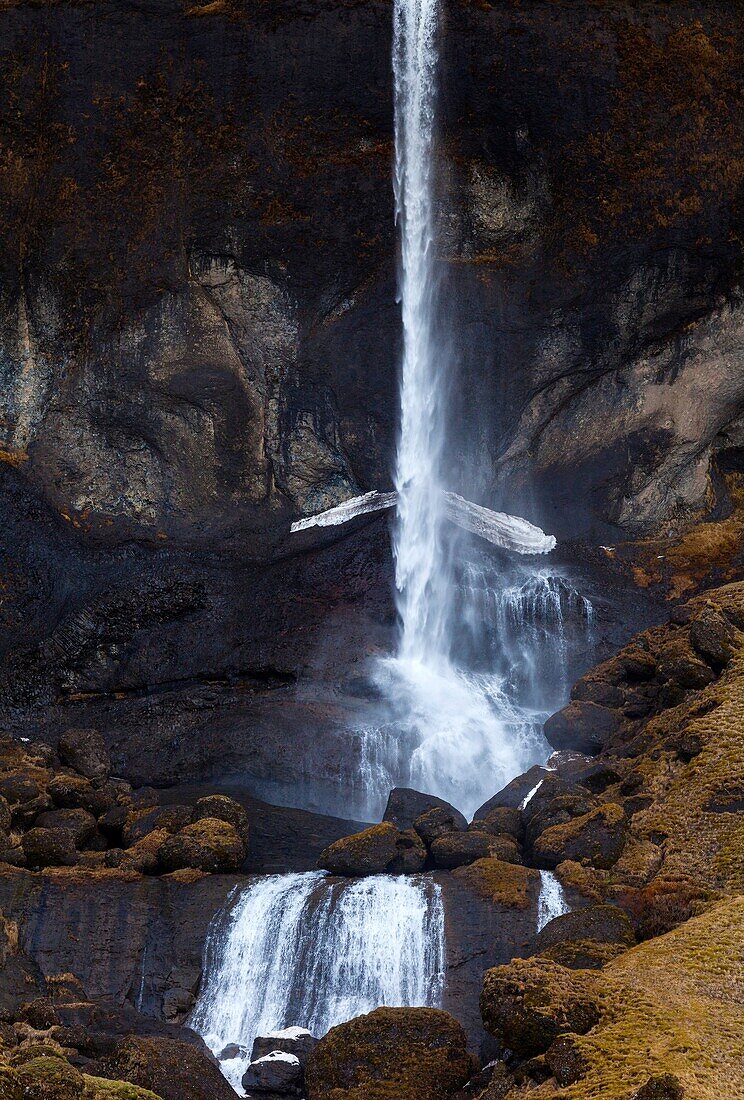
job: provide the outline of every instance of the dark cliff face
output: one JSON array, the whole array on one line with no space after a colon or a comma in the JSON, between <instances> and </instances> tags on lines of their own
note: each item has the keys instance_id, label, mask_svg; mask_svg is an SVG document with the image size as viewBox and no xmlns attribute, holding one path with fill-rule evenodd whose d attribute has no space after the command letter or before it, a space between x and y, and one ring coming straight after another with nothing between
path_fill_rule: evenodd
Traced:
<instances>
[{"instance_id":1,"label":"dark cliff face","mask_svg":"<svg viewBox=\"0 0 744 1100\"><path fill-rule=\"evenodd\" d=\"M2 305L3 455L58 512L97 538L217 542L236 527L259 556L267 552L265 533L300 511L311 511L390 480L400 319L395 301L389 5L384 4L172 3L17 5L3 14L2 209ZM741 446L741 324L733 289L740 242L741 129L737 95L740 18L735 4L451 3L443 15L440 136L441 250L454 331L453 435L462 484L486 501L524 510L564 534L644 533L682 526L714 504L714 455Z\"/></svg>"},{"instance_id":2,"label":"dark cliff face","mask_svg":"<svg viewBox=\"0 0 744 1100\"><path fill-rule=\"evenodd\" d=\"M15 4L2 13L0 145L0 489L5 520L0 552L4 722L12 729L51 736L70 722L104 728L120 766L144 782L205 777L232 755L235 770L300 782L312 727L330 753L346 728L326 699L295 697L294 682L318 672L320 638L325 666L352 680L366 655L390 644L394 615L385 520L359 527L342 539L289 540L288 522L359 491L389 485L395 429L400 320L395 297L389 4L164 2ZM474 499L523 513L563 537L603 541L680 529L708 510L724 518L730 506L722 476L741 464L741 325L736 283L740 238L741 129L736 96L739 18L736 4L448 3L441 36L441 128L437 149L441 261L454 372L450 415L453 480ZM624 611L625 631L656 614ZM275 742L277 706L285 729Z\"/></svg>"}]
</instances>

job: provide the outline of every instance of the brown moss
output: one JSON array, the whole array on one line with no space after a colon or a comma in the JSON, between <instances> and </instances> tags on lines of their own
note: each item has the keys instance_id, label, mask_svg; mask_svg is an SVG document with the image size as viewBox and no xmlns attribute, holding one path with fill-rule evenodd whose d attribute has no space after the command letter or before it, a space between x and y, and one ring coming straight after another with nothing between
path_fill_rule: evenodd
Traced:
<instances>
[{"instance_id":1,"label":"brown moss","mask_svg":"<svg viewBox=\"0 0 744 1100\"><path fill-rule=\"evenodd\" d=\"M162 1100L157 1094L147 1089L132 1084L128 1082L110 1080L85 1074L83 1078L85 1086L83 1096L84 1100Z\"/></svg>"},{"instance_id":2,"label":"brown moss","mask_svg":"<svg viewBox=\"0 0 744 1100\"><path fill-rule=\"evenodd\" d=\"M6 464L19 469L24 463L28 461L29 456L25 449L6 448L0 447L0 463Z\"/></svg>"},{"instance_id":3,"label":"brown moss","mask_svg":"<svg viewBox=\"0 0 744 1100\"><path fill-rule=\"evenodd\" d=\"M461 1025L442 1010L417 1008L381 1008L332 1029L320 1042L311 1055L306 1069L306 1080L310 1100L446 1100L468 1080L474 1068L473 1061L467 1052L467 1040Z\"/></svg>"},{"instance_id":4,"label":"brown moss","mask_svg":"<svg viewBox=\"0 0 744 1100\"><path fill-rule=\"evenodd\" d=\"M652 1075L675 1074L689 1100L717 1100L744 1097L744 1007L739 993L744 979L744 897L726 900L668 935L630 950L603 969L604 1007L601 1022L577 1042L588 1067L583 1078L560 1093L570 1100L625 1100Z\"/></svg>"},{"instance_id":5,"label":"brown moss","mask_svg":"<svg viewBox=\"0 0 744 1100\"><path fill-rule=\"evenodd\" d=\"M617 19L611 24L615 39L614 57L608 55L608 69L615 63L617 79L612 92L608 123L563 150L564 172L558 177L575 186L559 194L558 204L571 213L576 227L570 243L580 252L606 237L608 229L637 235L665 233L684 223L698 222L704 238L711 212L729 203L744 178L744 145L741 128L729 106L736 98L739 47L734 34L728 36L714 24L705 27L698 19L677 25L659 34L659 22L644 25L643 18Z\"/></svg>"},{"instance_id":6,"label":"brown moss","mask_svg":"<svg viewBox=\"0 0 744 1100\"><path fill-rule=\"evenodd\" d=\"M0 1097L4 1100L23 1100L23 1087L16 1072L10 1067L4 1061L0 1060Z\"/></svg>"},{"instance_id":7,"label":"brown moss","mask_svg":"<svg viewBox=\"0 0 744 1100\"><path fill-rule=\"evenodd\" d=\"M22 1087L24 1100L76 1100L83 1095L84 1081L81 1073L64 1060L57 1057L42 1056L31 1060L18 1067L16 1072Z\"/></svg>"},{"instance_id":8,"label":"brown moss","mask_svg":"<svg viewBox=\"0 0 744 1100\"><path fill-rule=\"evenodd\" d=\"M586 940L575 941L571 940L556 944L540 953L540 957L554 962L571 969L599 969L620 955L627 950L627 945L619 943L602 943Z\"/></svg>"},{"instance_id":9,"label":"brown moss","mask_svg":"<svg viewBox=\"0 0 744 1100\"><path fill-rule=\"evenodd\" d=\"M495 858L489 857L477 860L469 866L461 867L452 872L453 876L474 893L493 903L512 908L525 909L532 904L539 882L539 873L533 869L510 863Z\"/></svg>"},{"instance_id":10,"label":"brown moss","mask_svg":"<svg viewBox=\"0 0 744 1100\"><path fill-rule=\"evenodd\" d=\"M605 803L595 809L565 823L552 826L543 831L534 843L534 856L543 865L556 866L565 859L586 859L596 868L607 869L617 862L624 843L625 827L625 814L622 806L614 803Z\"/></svg>"},{"instance_id":11,"label":"brown moss","mask_svg":"<svg viewBox=\"0 0 744 1100\"><path fill-rule=\"evenodd\" d=\"M594 900L602 900L604 897L606 881L606 873L583 865L574 860L565 860L556 867L556 874L563 886L576 892L584 897Z\"/></svg>"},{"instance_id":12,"label":"brown moss","mask_svg":"<svg viewBox=\"0 0 744 1100\"><path fill-rule=\"evenodd\" d=\"M570 1032L582 1034L591 1029L602 1016L604 992L601 979L591 971L573 970L542 957L527 960L517 959L506 965L494 968L486 972L480 1001L481 1013L485 1027L500 1042L524 1058L545 1052L558 1035Z\"/></svg>"}]
</instances>

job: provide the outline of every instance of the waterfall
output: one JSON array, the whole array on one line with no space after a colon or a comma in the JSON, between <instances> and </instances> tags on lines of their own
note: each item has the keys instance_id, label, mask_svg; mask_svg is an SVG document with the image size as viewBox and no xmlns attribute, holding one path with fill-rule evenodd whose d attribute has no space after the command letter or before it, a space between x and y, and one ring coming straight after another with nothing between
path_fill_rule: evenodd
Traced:
<instances>
[{"instance_id":1,"label":"waterfall","mask_svg":"<svg viewBox=\"0 0 744 1100\"><path fill-rule=\"evenodd\" d=\"M440 663L446 653L449 591L445 554L442 464L445 429L444 399L446 359L435 332L436 289L435 280L432 146L433 142L438 0L395 0L393 20L393 62L395 105L395 161L394 184L397 220L400 231L400 295L403 331L403 348L400 391L400 424L395 473L398 502L393 544L402 628L400 655L403 660L430 666Z\"/></svg>"},{"instance_id":2,"label":"waterfall","mask_svg":"<svg viewBox=\"0 0 744 1100\"><path fill-rule=\"evenodd\" d=\"M569 907L561 884L553 872L542 870L540 874L541 882L538 902L537 929L538 933L551 920L569 911Z\"/></svg>"},{"instance_id":3,"label":"waterfall","mask_svg":"<svg viewBox=\"0 0 744 1100\"><path fill-rule=\"evenodd\" d=\"M444 916L440 887L426 876L374 876L360 880L336 881L319 872L264 877L233 893L226 909L211 923L205 951L205 979L190 1023L217 1057L230 1043L241 1046L240 1056L222 1062L223 1073L238 1092L255 1036L291 1026L305 1026L319 1037L336 1024L381 1006L438 1006L442 996L445 957Z\"/></svg>"},{"instance_id":4,"label":"waterfall","mask_svg":"<svg viewBox=\"0 0 744 1100\"><path fill-rule=\"evenodd\" d=\"M447 455L446 408L452 370L437 269L434 162L438 0L394 0L393 61L395 108L395 199L400 238L399 289L404 333L400 377L400 424L394 478L397 504L393 538L397 603L402 628L396 655L377 660L371 675L379 699L358 722L353 732L354 764L348 777L354 813L372 820L380 816L391 786L412 786L440 795L468 814L514 776L548 754L541 732L543 719L564 702L568 656L563 625L577 612L566 596L571 589L549 571L524 564L520 578L510 585L493 555L480 555L473 537L447 521L447 499L457 499L467 509L477 508L449 492L446 473ZM545 660L534 660L536 645L543 647Z\"/></svg>"},{"instance_id":5,"label":"waterfall","mask_svg":"<svg viewBox=\"0 0 744 1100\"><path fill-rule=\"evenodd\" d=\"M462 565L452 581L460 618L450 623L450 638L460 657L459 665L440 658L435 665L398 657L378 660L372 674L382 702L368 708L366 720L358 721L349 772L343 776L346 802L360 818L374 820L380 816L392 786L412 786L446 798L468 815L517 774L546 759L549 749L541 734L543 721L566 702L571 676L593 641L593 611L591 603L558 570L526 564L514 566L475 559Z\"/></svg>"}]
</instances>

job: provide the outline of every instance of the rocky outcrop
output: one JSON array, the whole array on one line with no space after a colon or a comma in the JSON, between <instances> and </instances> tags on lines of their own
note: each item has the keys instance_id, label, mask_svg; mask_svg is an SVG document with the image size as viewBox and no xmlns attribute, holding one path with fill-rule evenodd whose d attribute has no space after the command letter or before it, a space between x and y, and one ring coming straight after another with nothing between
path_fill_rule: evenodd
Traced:
<instances>
[{"instance_id":1,"label":"rocky outcrop","mask_svg":"<svg viewBox=\"0 0 744 1100\"><path fill-rule=\"evenodd\" d=\"M127 782L110 778L110 760L101 734L94 730L69 730L61 737L57 755L49 746L29 747L7 738L0 742L0 785L7 796L0 806L2 862L35 870L51 867L109 867L144 874L159 874L189 868L207 872L234 872L244 866L249 848L249 827L246 809L224 794L199 798L194 806L159 805L159 794L151 790L134 791Z\"/></svg>"},{"instance_id":2,"label":"rocky outcrop","mask_svg":"<svg viewBox=\"0 0 744 1100\"><path fill-rule=\"evenodd\" d=\"M386 873L415 873L423 870L426 859L426 848L414 830L401 831L389 822L383 822L364 831L338 840L322 852L318 860L318 866L336 875L351 876Z\"/></svg>"},{"instance_id":3,"label":"rocky outcrop","mask_svg":"<svg viewBox=\"0 0 744 1100\"><path fill-rule=\"evenodd\" d=\"M4 12L3 80L21 115L0 118L0 143L18 172L2 184L0 299L0 495L4 506L1 712L9 730L54 742L69 727L95 727L103 733L116 770L139 784L214 781L230 757L235 775L252 776L251 794L279 801L301 786L313 810L336 777L354 702L351 659L390 643L393 621L386 523L375 519L342 534L286 536L292 519L362 490L387 488L394 437L401 318L396 304L391 183L390 11L374 4L333 11L318 2L300 11L280 0L255 10L224 0L213 5L161 3L155 30L147 10L100 1L40 9L19 1ZM560 536L608 543L593 559L631 576L613 547L633 531L659 535L648 570L671 551L735 565L741 541L735 478L741 455L739 305L734 288L737 242L731 229L739 131L724 106L733 99L739 18L733 6L686 3L623 11L581 3L557 24L551 3L467 6L445 21L441 45L442 123L437 152L442 270L458 365L451 420L458 428L452 487L485 504L523 511ZM339 694L323 709L293 687L318 662L319 641ZM675 539L707 511L716 530L683 547ZM103 50L100 29L116 23L117 33ZM312 743L303 735L310 720L323 727ZM18 207L21 194L35 194L33 208Z\"/></svg>"},{"instance_id":4,"label":"rocky outcrop","mask_svg":"<svg viewBox=\"0 0 744 1100\"><path fill-rule=\"evenodd\" d=\"M117 18L106 0L94 9L61 7L44 27L54 46L49 69L34 7L19 2L6 15L5 82L26 92L17 127L9 116L0 136L20 167L4 187L2 298L3 459L72 522L108 537L207 541L226 520L266 530L278 512L310 512L387 481L395 415L394 385L400 322L394 299L394 241L389 172L392 122L389 11L373 4L335 13L318 3L301 12L277 0L269 11L166 3L155 32L135 5L109 52L98 48L95 28ZM692 3L625 13L581 6L557 26L548 4L464 8L443 33L440 231L455 331L464 333L454 414L466 437L455 441L463 474L492 496L529 497L564 530L659 530L706 511L716 491L715 458L740 447L740 305L731 290L736 263L733 219L740 133L726 110L737 81L737 12L729 4L712 12ZM32 209L16 206L23 188L39 195ZM255 66L257 84L240 79L248 64Z\"/></svg>"},{"instance_id":5,"label":"rocky outcrop","mask_svg":"<svg viewBox=\"0 0 744 1100\"><path fill-rule=\"evenodd\" d=\"M444 1100L467 1081L473 1069L473 1061L467 1052L465 1035L459 1024L446 1013L435 1009L409 1008L382 1008L332 1029L320 1042L308 1061L306 1076L309 1100L385 1100Z\"/></svg>"},{"instance_id":6,"label":"rocky outcrop","mask_svg":"<svg viewBox=\"0 0 744 1100\"><path fill-rule=\"evenodd\" d=\"M597 973L570 969L545 960L515 963L487 972L481 1001L486 1024L525 1061L514 1069L510 1084L533 1085L552 1080L578 1100L600 1094L610 1100L626 1097L704 1097L722 1091L733 1096L744 1086L739 1036L743 1022L739 999L730 994L742 977L740 961L729 964L740 946L742 897L723 901L669 934L624 953ZM487 1099L489 1090L475 1094Z\"/></svg>"},{"instance_id":7,"label":"rocky outcrop","mask_svg":"<svg viewBox=\"0 0 744 1100\"><path fill-rule=\"evenodd\" d=\"M129 1037L121 1042L104 1058L91 1067L97 1076L127 1081L135 1085L155 1092L165 1100L181 1100L186 1095L197 1100L231 1100L233 1093L217 1067L204 1052L189 1044L174 1039Z\"/></svg>"}]
</instances>

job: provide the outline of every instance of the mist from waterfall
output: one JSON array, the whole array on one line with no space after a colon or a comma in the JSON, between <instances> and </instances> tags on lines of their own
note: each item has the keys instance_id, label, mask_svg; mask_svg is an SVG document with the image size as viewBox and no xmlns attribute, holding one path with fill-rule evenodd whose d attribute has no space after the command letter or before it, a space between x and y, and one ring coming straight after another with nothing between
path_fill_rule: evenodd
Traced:
<instances>
[{"instance_id":1,"label":"mist from waterfall","mask_svg":"<svg viewBox=\"0 0 744 1100\"><path fill-rule=\"evenodd\" d=\"M264 877L241 889L236 888L226 908L211 924L205 950L205 981L189 1025L200 1034L217 1058L228 1045L238 1044L241 1053L221 1062L221 1070L239 1093L254 1038L291 1026L305 1027L318 1037L339 1023L382 1006L439 1006L443 990L445 961L444 914L440 887L427 876L378 876L348 881L330 880L322 871Z\"/></svg>"}]
</instances>

